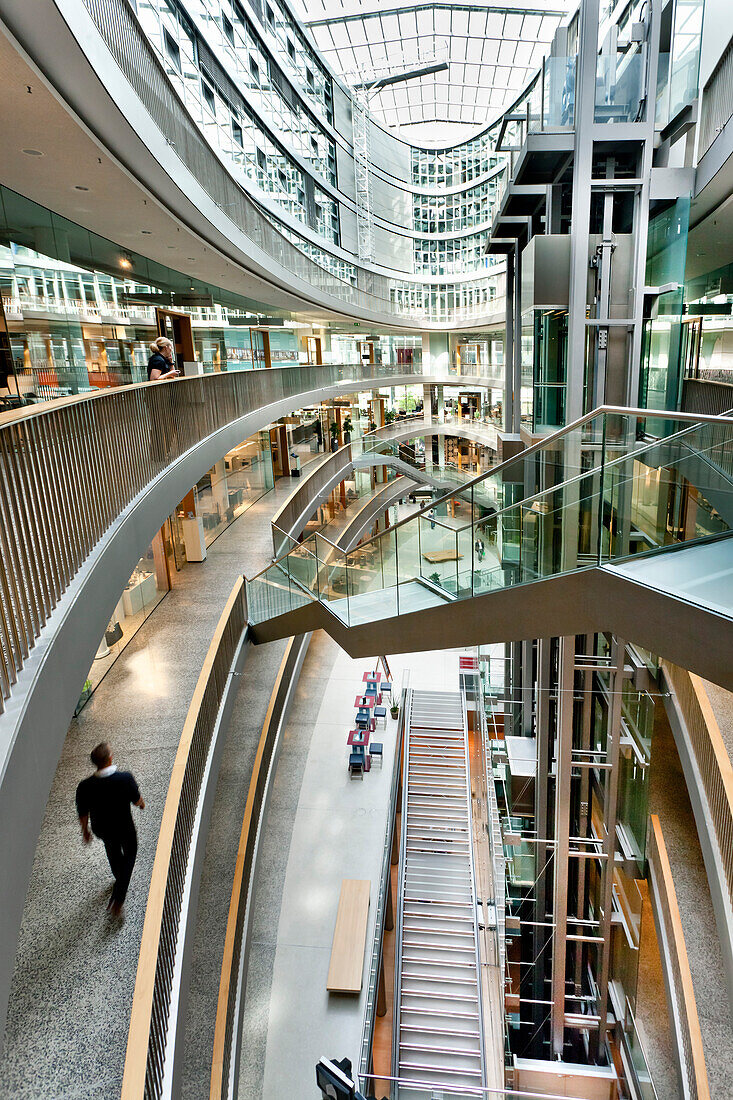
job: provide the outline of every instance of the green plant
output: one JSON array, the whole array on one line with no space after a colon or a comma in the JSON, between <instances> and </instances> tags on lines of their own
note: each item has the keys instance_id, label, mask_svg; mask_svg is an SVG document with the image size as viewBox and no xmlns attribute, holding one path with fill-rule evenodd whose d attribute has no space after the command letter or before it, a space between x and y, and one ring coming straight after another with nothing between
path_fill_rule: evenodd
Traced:
<instances>
[{"instance_id":1,"label":"green plant","mask_svg":"<svg viewBox=\"0 0 733 1100\"><path fill-rule=\"evenodd\" d=\"M377 426L375 421L371 420L369 424L369 430L373 432L374 431L375 431Z\"/></svg>"},{"instance_id":2,"label":"green plant","mask_svg":"<svg viewBox=\"0 0 733 1100\"><path fill-rule=\"evenodd\" d=\"M385 420L386 424L391 424L395 419L396 414L394 410L387 410L385 414Z\"/></svg>"},{"instance_id":3,"label":"green plant","mask_svg":"<svg viewBox=\"0 0 733 1100\"><path fill-rule=\"evenodd\" d=\"M353 425L350 415L343 421L343 431L346 433L351 433L353 430Z\"/></svg>"},{"instance_id":4,"label":"green plant","mask_svg":"<svg viewBox=\"0 0 733 1100\"><path fill-rule=\"evenodd\" d=\"M440 580L441 580L439 572L433 572L428 578L436 585L440 585Z\"/></svg>"},{"instance_id":5,"label":"green plant","mask_svg":"<svg viewBox=\"0 0 733 1100\"><path fill-rule=\"evenodd\" d=\"M330 425L330 430L331 436L335 439L337 439L339 434L339 427L337 421L332 421Z\"/></svg>"},{"instance_id":6,"label":"green plant","mask_svg":"<svg viewBox=\"0 0 733 1100\"><path fill-rule=\"evenodd\" d=\"M390 708L390 712L393 719L397 719L399 714L399 707L397 703L393 703Z\"/></svg>"}]
</instances>

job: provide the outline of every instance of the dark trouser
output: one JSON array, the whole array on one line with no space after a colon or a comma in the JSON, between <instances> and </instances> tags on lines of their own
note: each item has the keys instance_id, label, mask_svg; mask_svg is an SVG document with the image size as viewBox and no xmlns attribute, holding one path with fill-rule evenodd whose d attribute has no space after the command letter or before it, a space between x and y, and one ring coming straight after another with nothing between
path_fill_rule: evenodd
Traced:
<instances>
[{"instance_id":1,"label":"dark trouser","mask_svg":"<svg viewBox=\"0 0 733 1100\"><path fill-rule=\"evenodd\" d=\"M119 905L124 903L137 853L137 836L134 826L122 832L111 834L102 838L104 843L108 859L115 881L112 893L111 901Z\"/></svg>"}]
</instances>

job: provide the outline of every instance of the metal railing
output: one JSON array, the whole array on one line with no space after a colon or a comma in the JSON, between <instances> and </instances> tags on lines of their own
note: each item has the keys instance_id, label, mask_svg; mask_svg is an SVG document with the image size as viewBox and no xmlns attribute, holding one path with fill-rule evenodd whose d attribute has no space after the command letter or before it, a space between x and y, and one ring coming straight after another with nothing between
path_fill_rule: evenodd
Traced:
<instances>
[{"instance_id":1,"label":"metal railing","mask_svg":"<svg viewBox=\"0 0 733 1100\"><path fill-rule=\"evenodd\" d=\"M168 1066L176 1013L171 1011L173 983L179 966L182 947L180 932L186 887L197 837L195 827L203 780L209 759L214 732L235 656L247 624L245 588L241 577L234 587L217 626L188 711L171 776L157 844L144 921L131 1014L121 1096L123 1100L152 1100L162 1096L171 1072Z\"/></svg>"},{"instance_id":2,"label":"metal railing","mask_svg":"<svg viewBox=\"0 0 733 1100\"><path fill-rule=\"evenodd\" d=\"M631 498L621 501L619 485L634 486L643 475L642 468L674 467L691 477L700 494L699 522L694 531L679 530L678 542L730 532L730 524L704 497L708 488L729 496L733 490L732 445L733 418L674 412L653 413L653 423L673 432L661 438L645 436L650 411L602 406L494 467L443 494L360 545L358 555L373 554L376 568L389 577L382 614L400 615L400 600L407 583L432 581L452 599L461 599L583 567L623 560L631 555L628 540L606 539L601 501L625 509L624 515L644 532L647 520ZM359 562L350 552L333 561L330 544L316 533L291 552L291 562L285 554L247 581L251 623L262 623L312 599L321 602L349 626L352 612L373 578L362 581ZM588 525L589 537L580 557L569 566L561 551L571 541L558 540L555 559L539 553L538 521L555 527L565 514L565 493L572 486L585 511L594 509L596 520ZM554 473L560 480L518 502L503 503L503 481L525 484L536 476L534 456L541 451L555 456ZM441 521L436 509L453 499L467 505L468 521L459 527ZM423 554L424 538L445 558L442 572ZM653 548L669 544L668 532L655 529L648 538ZM296 578L305 571L309 579L308 591ZM485 514L483 508L495 490L497 500Z\"/></svg>"},{"instance_id":3,"label":"metal railing","mask_svg":"<svg viewBox=\"0 0 733 1100\"><path fill-rule=\"evenodd\" d=\"M349 476L353 463L351 444L346 444L337 451L324 456L306 476L302 478L293 492L273 516L271 523L274 554L278 557L293 545L293 540L301 533L310 517L338 481Z\"/></svg>"},{"instance_id":4,"label":"metal railing","mask_svg":"<svg viewBox=\"0 0 733 1100\"><path fill-rule=\"evenodd\" d=\"M702 780L709 816L712 823L727 887L728 897L733 905L733 766L703 685L699 677L664 660L662 664L667 679L676 697L677 703L685 722L696 764Z\"/></svg>"},{"instance_id":5,"label":"metal railing","mask_svg":"<svg viewBox=\"0 0 733 1100\"><path fill-rule=\"evenodd\" d=\"M661 926L665 957L669 968L668 978L673 1002L674 1029L677 1033L678 1045L682 1058L684 1095L692 1100L710 1100L710 1095L699 1021L692 980L673 878L658 816L652 814L648 836L647 855L653 890L657 899L657 916Z\"/></svg>"},{"instance_id":6,"label":"metal railing","mask_svg":"<svg viewBox=\"0 0 733 1100\"><path fill-rule=\"evenodd\" d=\"M700 129L698 149L698 160L708 150L733 115L733 36L703 88L700 114Z\"/></svg>"},{"instance_id":7,"label":"metal railing","mask_svg":"<svg viewBox=\"0 0 733 1100\"><path fill-rule=\"evenodd\" d=\"M360 366L309 366L220 373L164 383L139 384L56 400L0 414L0 548L4 566L0 574L0 710L10 693L55 608L100 540L137 496L196 444L254 410L331 385L354 383L355 389L363 379L420 374L421 368Z\"/></svg>"},{"instance_id":8,"label":"metal railing","mask_svg":"<svg viewBox=\"0 0 733 1100\"><path fill-rule=\"evenodd\" d=\"M216 1013L210 1085L210 1100L233 1097L236 1074L236 1043L240 1031L243 1008L243 964L246 960L246 920L249 896L255 868L258 834L268 778L279 734L285 717L294 674L302 661L310 636L302 635L291 639L280 667L270 700L253 765L240 835L229 909Z\"/></svg>"},{"instance_id":9,"label":"metal railing","mask_svg":"<svg viewBox=\"0 0 733 1100\"><path fill-rule=\"evenodd\" d=\"M687 378L683 380L682 411L710 415L724 415L730 413L733 408L733 381L729 383L699 378Z\"/></svg>"},{"instance_id":10,"label":"metal railing","mask_svg":"<svg viewBox=\"0 0 733 1100\"><path fill-rule=\"evenodd\" d=\"M382 971L383 950L388 891L391 891L391 877L392 855L395 839L399 842L399 834L395 838L397 802L402 776L402 751L405 723L405 703L409 680L409 670L405 669L403 675L400 697L400 709L395 746L392 780L387 816L387 820L377 903L374 935L372 945L359 1066L360 1077L369 1074L371 1066L374 1030L374 1015L377 1008L378 985ZM393 903L393 914L397 904Z\"/></svg>"}]
</instances>

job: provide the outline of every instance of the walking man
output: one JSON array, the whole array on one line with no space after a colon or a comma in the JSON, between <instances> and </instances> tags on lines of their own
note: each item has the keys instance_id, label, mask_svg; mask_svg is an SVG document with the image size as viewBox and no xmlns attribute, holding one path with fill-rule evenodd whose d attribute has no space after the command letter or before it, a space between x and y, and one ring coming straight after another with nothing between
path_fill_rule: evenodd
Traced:
<instances>
[{"instance_id":1,"label":"walking man","mask_svg":"<svg viewBox=\"0 0 733 1100\"><path fill-rule=\"evenodd\" d=\"M104 742L96 746L90 755L97 771L77 785L76 806L81 825L84 844L90 844L93 834L102 839L115 882L107 909L118 917L123 907L137 853L137 836L130 809L132 803L143 810L145 806L133 774L119 770L112 762L112 752L108 743Z\"/></svg>"}]
</instances>

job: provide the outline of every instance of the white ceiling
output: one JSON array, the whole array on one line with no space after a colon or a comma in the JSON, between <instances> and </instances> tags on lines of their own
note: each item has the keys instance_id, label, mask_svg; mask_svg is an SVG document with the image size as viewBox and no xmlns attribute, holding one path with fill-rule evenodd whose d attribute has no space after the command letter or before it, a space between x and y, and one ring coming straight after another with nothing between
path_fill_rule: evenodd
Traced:
<instances>
[{"instance_id":1,"label":"white ceiling","mask_svg":"<svg viewBox=\"0 0 733 1100\"><path fill-rule=\"evenodd\" d=\"M372 95L370 106L376 117L386 126L398 129L401 137L419 144L436 145L460 142L491 122L514 100L547 53L554 31L572 5L572 0L519 0L454 2L450 0L393 3L384 0L304 0L298 0L300 17L309 28L316 44L335 71L351 85L403 70L445 60L449 69L387 87Z\"/></svg>"}]
</instances>

